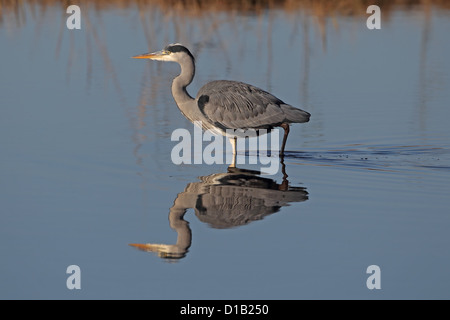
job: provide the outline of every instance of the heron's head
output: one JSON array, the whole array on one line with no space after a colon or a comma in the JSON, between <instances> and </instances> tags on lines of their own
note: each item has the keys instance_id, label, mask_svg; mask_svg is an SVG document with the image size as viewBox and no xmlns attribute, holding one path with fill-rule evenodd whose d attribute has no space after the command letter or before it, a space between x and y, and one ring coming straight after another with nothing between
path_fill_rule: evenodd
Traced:
<instances>
[{"instance_id":1,"label":"heron's head","mask_svg":"<svg viewBox=\"0 0 450 320\"><path fill-rule=\"evenodd\" d=\"M171 44L167 46L162 50L156 52L150 53L134 56L132 58L144 59L148 59L162 61L170 61L179 62L187 58L194 60L194 58L190 51L184 46L178 43L174 44Z\"/></svg>"}]
</instances>

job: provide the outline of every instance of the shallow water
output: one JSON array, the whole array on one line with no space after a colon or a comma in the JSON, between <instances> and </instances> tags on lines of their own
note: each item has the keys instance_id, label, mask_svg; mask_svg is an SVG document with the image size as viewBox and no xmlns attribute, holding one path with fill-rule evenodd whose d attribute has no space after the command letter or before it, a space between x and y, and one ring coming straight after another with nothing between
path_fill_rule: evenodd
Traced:
<instances>
[{"instance_id":1,"label":"shallow water","mask_svg":"<svg viewBox=\"0 0 450 320\"><path fill-rule=\"evenodd\" d=\"M34 8L24 4L20 17L6 14L0 28L2 66L0 76L0 170L1 236L0 299L96 299L450 299L450 211L450 129L447 122L450 117L450 43L447 35L450 25L450 11L439 7L388 8L381 30L367 30L365 12L352 16L332 13L321 22L312 12L275 8L254 14L208 11L204 14L180 16L180 10L147 5L139 14L137 6L96 8L82 6L82 30L65 29L65 8L55 5ZM261 175L243 170L228 173L227 164L173 164L171 133L181 127L193 132L194 128L179 112L170 93L170 83L179 70L178 65L130 59L133 55L159 50L167 44L180 41L191 47L197 62L196 78L188 89L193 96L207 80L232 79L252 83L313 114L308 124L292 125L284 163L277 162L276 175ZM239 169L261 170L259 153L240 149L239 156L244 163ZM79 265L81 272L81 290L69 290L66 285L68 265ZM366 283L369 265L381 267L381 289L368 290ZM279 161L276 152L269 159Z\"/></svg>"}]
</instances>

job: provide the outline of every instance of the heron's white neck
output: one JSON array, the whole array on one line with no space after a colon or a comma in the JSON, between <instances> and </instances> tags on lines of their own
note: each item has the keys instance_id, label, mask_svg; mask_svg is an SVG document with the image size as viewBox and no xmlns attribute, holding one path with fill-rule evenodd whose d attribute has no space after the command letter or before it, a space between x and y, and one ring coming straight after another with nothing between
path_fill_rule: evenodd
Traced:
<instances>
[{"instance_id":1,"label":"heron's white neck","mask_svg":"<svg viewBox=\"0 0 450 320\"><path fill-rule=\"evenodd\" d=\"M194 98L191 97L187 91L186 88L192 81L194 77L195 73L195 68L194 61L189 57L184 57L179 63L181 67L181 71L180 75L173 80L172 87L172 94L179 108L183 111L183 106L185 103L194 101Z\"/></svg>"}]
</instances>

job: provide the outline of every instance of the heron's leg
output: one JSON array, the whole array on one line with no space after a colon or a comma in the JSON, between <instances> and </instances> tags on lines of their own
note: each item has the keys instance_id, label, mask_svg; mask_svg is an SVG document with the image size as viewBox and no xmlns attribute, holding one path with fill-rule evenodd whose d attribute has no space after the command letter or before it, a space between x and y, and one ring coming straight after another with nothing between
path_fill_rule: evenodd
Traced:
<instances>
[{"instance_id":1,"label":"heron's leg","mask_svg":"<svg viewBox=\"0 0 450 320\"><path fill-rule=\"evenodd\" d=\"M232 162L229 166L233 168L236 167L236 160L237 150L236 152L237 137L232 137L234 138L229 138L232 146L233 157Z\"/></svg>"},{"instance_id":2,"label":"heron's leg","mask_svg":"<svg viewBox=\"0 0 450 320\"><path fill-rule=\"evenodd\" d=\"M287 139L290 129L289 124L285 123L282 123L281 126L284 130L284 135L282 145L280 151L280 155L281 157L284 156L284 152Z\"/></svg>"}]
</instances>

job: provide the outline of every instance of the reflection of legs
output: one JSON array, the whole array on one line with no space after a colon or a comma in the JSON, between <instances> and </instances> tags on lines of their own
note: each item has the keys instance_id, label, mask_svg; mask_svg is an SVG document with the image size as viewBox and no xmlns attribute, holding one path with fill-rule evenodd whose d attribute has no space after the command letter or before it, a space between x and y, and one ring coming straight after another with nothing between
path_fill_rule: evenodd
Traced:
<instances>
[{"instance_id":1,"label":"reflection of legs","mask_svg":"<svg viewBox=\"0 0 450 320\"><path fill-rule=\"evenodd\" d=\"M286 191L288 190L289 185L289 181L287 180L288 176L285 169L284 158L285 157L281 156L281 160L280 160L282 171L283 176L283 180L279 187L279 190Z\"/></svg>"},{"instance_id":2,"label":"reflection of legs","mask_svg":"<svg viewBox=\"0 0 450 320\"><path fill-rule=\"evenodd\" d=\"M233 157L232 162L229 166L233 168L236 167L236 158L237 150L236 152L237 137L233 137L235 138L229 138L230 142L232 146Z\"/></svg>"},{"instance_id":3,"label":"reflection of legs","mask_svg":"<svg viewBox=\"0 0 450 320\"><path fill-rule=\"evenodd\" d=\"M287 139L290 130L289 125L290 124L284 123L280 125L284 130L284 135L282 144L280 152L280 156L284 156L284 152Z\"/></svg>"}]
</instances>

